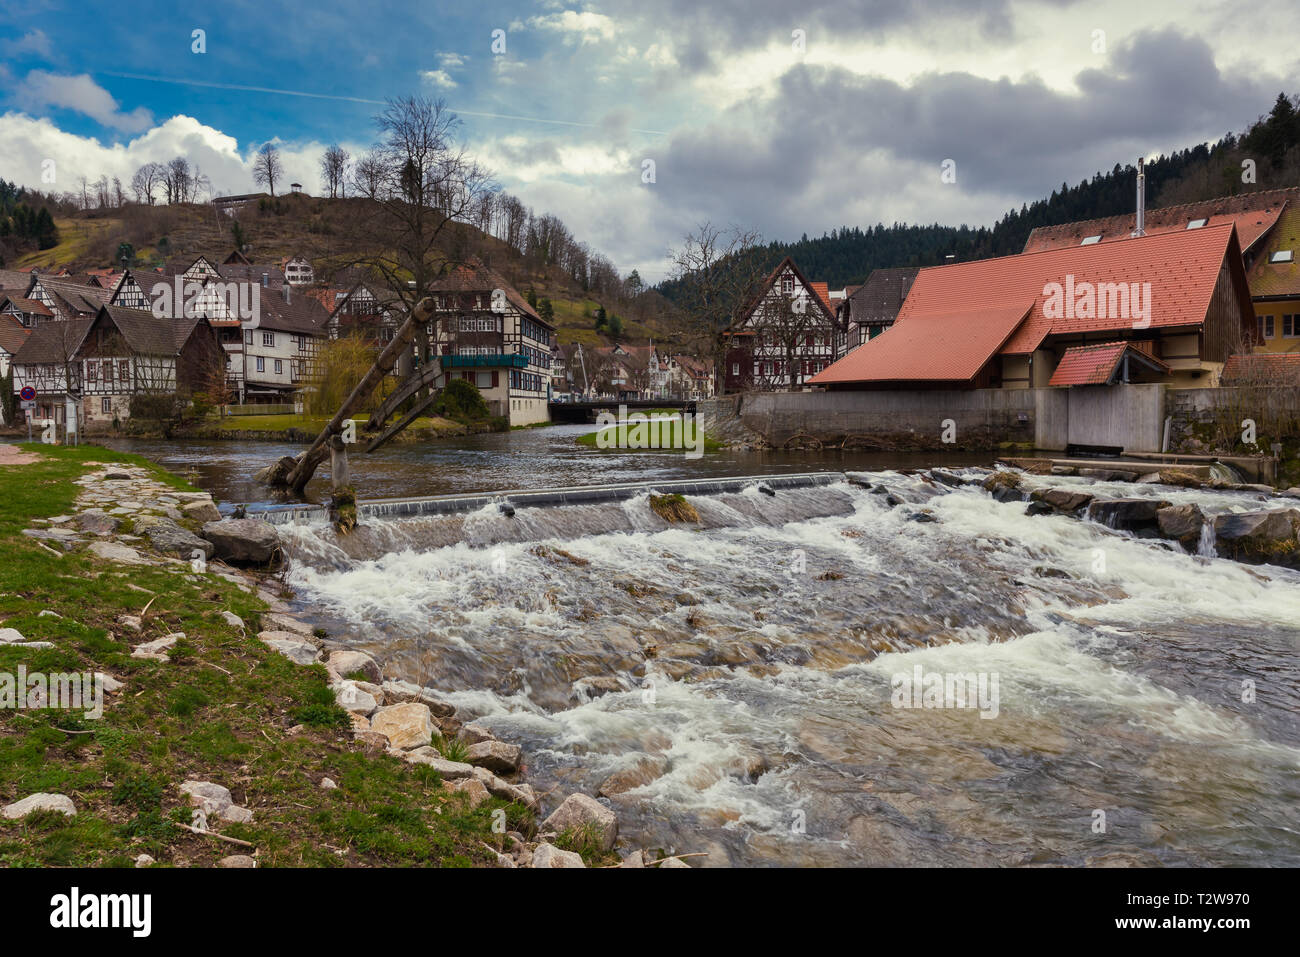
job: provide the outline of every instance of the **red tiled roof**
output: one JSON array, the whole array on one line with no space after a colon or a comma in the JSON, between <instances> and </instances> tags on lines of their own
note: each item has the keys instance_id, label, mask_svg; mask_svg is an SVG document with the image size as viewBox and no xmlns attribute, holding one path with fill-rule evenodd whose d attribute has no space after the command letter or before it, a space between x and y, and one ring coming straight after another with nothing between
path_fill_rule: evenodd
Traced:
<instances>
[{"instance_id":1,"label":"red tiled roof","mask_svg":"<svg viewBox=\"0 0 1300 957\"><path fill-rule=\"evenodd\" d=\"M812 385L866 381L948 381L969 379L996 354L1015 355L1033 352L1048 335L1132 330L1134 319L1127 316L1053 318L1044 313L1048 283L1150 283L1149 327L1199 326L1204 321L1225 255L1232 246L1232 225L1185 230L1081 247L1073 247L921 269L892 327L809 380Z\"/></svg>"},{"instance_id":2,"label":"red tiled roof","mask_svg":"<svg viewBox=\"0 0 1300 957\"><path fill-rule=\"evenodd\" d=\"M813 291L831 313L834 314L835 308L830 297L828 283L824 282L811 281L809 285Z\"/></svg>"},{"instance_id":3,"label":"red tiled roof","mask_svg":"<svg viewBox=\"0 0 1300 957\"><path fill-rule=\"evenodd\" d=\"M1273 226L1285 206L1300 203L1300 189L1289 188L1250 193L1182 205L1149 209L1144 213L1144 230L1147 235L1186 230L1189 222L1198 219L1208 219L1206 226L1235 225L1243 252L1249 250L1257 240ZM1100 235L1102 243L1129 238L1136 225L1135 212L1091 220L1037 228L1032 231L1022 252L1028 253L1078 245L1086 237Z\"/></svg>"},{"instance_id":4,"label":"red tiled roof","mask_svg":"<svg viewBox=\"0 0 1300 957\"><path fill-rule=\"evenodd\" d=\"M1300 385L1300 352L1294 353L1265 353L1229 356L1220 376L1220 385Z\"/></svg>"},{"instance_id":5,"label":"red tiled roof","mask_svg":"<svg viewBox=\"0 0 1300 957\"><path fill-rule=\"evenodd\" d=\"M1168 365L1137 350L1130 342L1111 342L1071 347L1066 349L1049 382L1049 386L1061 386L1107 384L1115 374L1126 352L1131 352L1143 361L1156 367L1159 371L1168 372Z\"/></svg>"}]
</instances>

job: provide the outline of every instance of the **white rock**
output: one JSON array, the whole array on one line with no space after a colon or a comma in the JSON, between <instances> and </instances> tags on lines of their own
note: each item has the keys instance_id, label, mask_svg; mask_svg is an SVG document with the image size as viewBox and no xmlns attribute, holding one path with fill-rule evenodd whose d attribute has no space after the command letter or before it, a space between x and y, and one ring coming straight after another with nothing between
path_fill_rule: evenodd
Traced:
<instances>
[{"instance_id":1,"label":"white rock","mask_svg":"<svg viewBox=\"0 0 1300 957\"><path fill-rule=\"evenodd\" d=\"M151 659L161 661L168 661L166 650L174 646L177 642L185 637L185 633L173 633L158 639L136 646L132 651L132 658Z\"/></svg>"},{"instance_id":2,"label":"white rock","mask_svg":"<svg viewBox=\"0 0 1300 957\"><path fill-rule=\"evenodd\" d=\"M218 866L224 868L256 868L257 864L255 859L247 855L232 855L222 859L218 862Z\"/></svg>"},{"instance_id":3,"label":"white rock","mask_svg":"<svg viewBox=\"0 0 1300 957\"><path fill-rule=\"evenodd\" d=\"M393 747L401 749L411 749L427 745L431 742L434 731L434 725L429 707L422 703L404 703L381 708L374 712L371 719L371 729L387 735Z\"/></svg>"},{"instance_id":4,"label":"white rock","mask_svg":"<svg viewBox=\"0 0 1300 957\"><path fill-rule=\"evenodd\" d=\"M130 547L110 542L94 542L88 547L91 553L102 559L130 565L145 565L150 564L147 560L143 559L138 551Z\"/></svg>"},{"instance_id":5,"label":"white rock","mask_svg":"<svg viewBox=\"0 0 1300 957\"><path fill-rule=\"evenodd\" d=\"M480 781L472 777L468 777L450 781L447 785L447 789L454 792L463 793L467 795L471 809L475 809L490 797L489 791Z\"/></svg>"},{"instance_id":6,"label":"white rock","mask_svg":"<svg viewBox=\"0 0 1300 957\"><path fill-rule=\"evenodd\" d=\"M233 805L218 812L218 816L224 821L235 823L251 823L255 817L251 810L235 805Z\"/></svg>"},{"instance_id":7,"label":"white rock","mask_svg":"<svg viewBox=\"0 0 1300 957\"><path fill-rule=\"evenodd\" d=\"M341 681L331 686L335 693L336 702L343 708L351 713L365 716L373 713L380 705L374 696L361 689L356 681Z\"/></svg>"},{"instance_id":8,"label":"white rock","mask_svg":"<svg viewBox=\"0 0 1300 957\"><path fill-rule=\"evenodd\" d=\"M16 629L12 628L0 628L0 642L7 643L18 643L26 640L24 635Z\"/></svg>"},{"instance_id":9,"label":"white rock","mask_svg":"<svg viewBox=\"0 0 1300 957\"><path fill-rule=\"evenodd\" d=\"M495 736L486 728L476 723L470 723L462 726L457 736L462 741L468 744L478 744L483 742L496 740Z\"/></svg>"},{"instance_id":10,"label":"white rock","mask_svg":"<svg viewBox=\"0 0 1300 957\"><path fill-rule=\"evenodd\" d=\"M331 651L328 658L328 665L342 677L355 673L364 674L367 680L373 683L379 683L382 679L381 669L375 660L369 655L359 651L342 649Z\"/></svg>"},{"instance_id":11,"label":"white rock","mask_svg":"<svg viewBox=\"0 0 1300 957\"><path fill-rule=\"evenodd\" d=\"M209 815L220 814L233 806L234 802L230 790L216 783L193 780L187 780L180 787L181 792L189 796L192 804L202 809Z\"/></svg>"},{"instance_id":12,"label":"white rock","mask_svg":"<svg viewBox=\"0 0 1300 957\"><path fill-rule=\"evenodd\" d=\"M495 740L490 740L471 745L466 752L466 759L472 764L482 767L499 774L512 774L518 770L521 754L519 746Z\"/></svg>"},{"instance_id":13,"label":"white rock","mask_svg":"<svg viewBox=\"0 0 1300 957\"><path fill-rule=\"evenodd\" d=\"M226 610L221 613L223 620L229 625L242 631L246 627L242 618L232 612Z\"/></svg>"},{"instance_id":14,"label":"white rock","mask_svg":"<svg viewBox=\"0 0 1300 957\"><path fill-rule=\"evenodd\" d=\"M297 634L284 631L264 631L259 633L258 638L265 644L297 663L304 665L310 665L318 660L320 653L314 644L302 640Z\"/></svg>"},{"instance_id":15,"label":"white rock","mask_svg":"<svg viewBox=\"0 0 1300 957\"><path fill-rule=\"evenodd\" d=\"M48 609L44 609L39 613L38 617L52 617L57 619L61 619L64 617L58 613Z\"/></svg>"},{"instance_id":16,"label":"white rock","mask_svg":"<svg viewBox=\"0 0 1300 957\"><path fill-rule=\"evenodd\" d=\"M314 633L312 626L288 615L271 613L265 616L277 630L291 632L309 638L313 637Z\"/></svg>"},{"instance_id":17,"label":"white rock","mask_svg":"<svg viewBox=\"0 0 1300 957\"><path fill-rule=\"evenodd\" d=\"M584 868L585 864L579 854L559 849L550 844L543 843L538 846L533 853L529 868Z\"/></svg>"},{"instance_id":18,"label":"white rock","mask_svg":"<svg viewBox=\"0 0 1300 957\"><path fill-rule=\"evenodd\" d=\"M143 622L141 618L137 616L124 615L118 618L118 623L122 626L138 633L143 630Z\"/></svg>"},{"instance_id":19,"label":"white rock","mask_svg":"<svg viewBox=\"0 0 1300 957\"><path fill-rule=\"evenodd\" d=\"M670 858L657 865L660 868L683 868L690 869L690 865L683 861L677 858Z\"/></svg>"},{"instance_id":20,"label":"white rock","mask_svg":"<svg viewBox=\"0 0 1300 957\"><path fill-rule=\"evenodd\" d=\"M328 777L323 777L319 785L323 789L337 789L338 787L337 783Z\"/></svg>"},{"instance_id":21,"label":"white rock","mask_svg":"<svg viewBox=\"0 0 1300 957\"><path fill-rule=\"evenodd\" d=\"M469 778L474 776L474 767L468 764L446 760L435 748L426 746L408 752L404 752L398 749L393 749L397 756L401 757L410 763L426 764L432 767L447 781Z\"/></svg>"},{"instance_id":22,"label":"white rock","mask_svg":"<svg viewBox=\"0 0 1300 957\"><path fill-rule=\"evenodd\" d=\"M602 849L608 851L614 846L618 833L618 822L615 813L588 795L581 793L572 793L542 824L540 829L560 834L570 831L580 831L590 827L599 836Z\"/></svg>"},{"instance_id":23,"label":"white rock","mask_svg":"<svg viewBox=\"0 0 1300 957\"><path fill-rule=\"evenodd\" d=\"M143 868L151 866L155 863L155 859L150 856L150 855L142 853L135 858L135 868Z\"/></svg>"},{"instance_id":24,"label":"white rock","mask_svg":"<svg viewBox=\"0 0 1300 957\"><path fill-rule=\"evenodd\" d=\"M96 673L96 677L100 680L103 688L106 693L115 693L121 690L125 686L124 683L111 675L104 673Z\"/></svg>"},{"instance_id":25,"label":"white rock","mask_svg":"<svg viewBox=\"0 0 1300 957\"><path fill-rule=\"evenodd\" d=\"M53 811L60 812L67 816L72 816L76 814L76 809L71 799L62 794L46 793L42 792L31 795L17 802L4 807L0 814L7 819L20 819L36 811Z\"/></svg>"}]
</instances>

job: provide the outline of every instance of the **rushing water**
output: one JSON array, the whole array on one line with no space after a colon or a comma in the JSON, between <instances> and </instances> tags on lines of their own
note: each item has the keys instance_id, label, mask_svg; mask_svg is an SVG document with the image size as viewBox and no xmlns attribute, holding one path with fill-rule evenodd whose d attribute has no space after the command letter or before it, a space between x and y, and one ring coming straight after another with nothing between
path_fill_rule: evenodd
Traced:
<instances>
[{"instance_id":1,"label":"rushing water","mask_svg":"<svg viewBox=\"0 0 1300 957\"><path fill-rule=\"evenodd\" d=\"M616 503L374 522L344 541L322 527L289 527L290 582L338 636L378 655L389 669L436 687L529 755L529 778L542 792L595 791L616 774L632 787L611 799L633 845L709 854L704 864L1300 864L1300 575L1193 555L1064 516L1027 517L1024 504L1000 504L975 487L949 491L919 476L883 471L871 476L905 503L891 508L884 495L853 485L692 497L701 526L667 526L643 497ZM971 673L996 681L996 708L899 708L891 699L891 680L919 668L924 675ZM1199 502L1208 512L1258 506L1250 495L1102 483L1097 491Z\"/></svg>"}]
</instances>

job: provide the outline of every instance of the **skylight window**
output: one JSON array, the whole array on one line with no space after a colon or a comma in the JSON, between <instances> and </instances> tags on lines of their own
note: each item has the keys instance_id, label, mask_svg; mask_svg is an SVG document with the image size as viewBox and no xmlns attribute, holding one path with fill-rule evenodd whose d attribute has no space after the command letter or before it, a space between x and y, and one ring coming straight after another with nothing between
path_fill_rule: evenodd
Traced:
<instances>
[{"instance_id":1,"label":"skylight window","mask_svg":"<svg viewBox=\"0 0 1300 957\"><path fill-rule=\"evenodd\" d=\"M1269 259L1270 263L1288 263L1294 261L1294 250L1281 250L1272 253Z\"/></svg>"},{"instance_id":2,"label":"skylight window","mask_svg":"<svg viewBox=\"0 0 1300 957\"><path fill-rule=\"evenodd\" d=\"M1089 236L1083 239L1079 245L1083 246L1095 244L1100 242L1102 237L1099 233L1098 235Z\"/></svg>"},{"instance_id":3,"label":"skylight window","mask_svg":"<svg viewBox=\"0 0 1300 957\"><path fill-rule=\"evenodd\" d=\"M1194 219L1189 221L1186 228L1189 229L1196 229L1204 227L1208 222L1208 218L1200 218L1198 219Z\"/></svg>"}]
</instances>

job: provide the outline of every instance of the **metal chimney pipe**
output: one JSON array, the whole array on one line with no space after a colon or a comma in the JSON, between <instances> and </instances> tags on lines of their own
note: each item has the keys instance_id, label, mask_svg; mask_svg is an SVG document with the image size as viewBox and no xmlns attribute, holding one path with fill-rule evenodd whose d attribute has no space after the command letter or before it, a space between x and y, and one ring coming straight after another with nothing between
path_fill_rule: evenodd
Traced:
<instances>
[{"instance_id":1,"label":"metal chimney pipe","mask_svg":"<svg viewBox=\"0 0 1300 957\"><path fill-rule=\"evenodd\" d=\"M1145 184L1144 159L1139 156L1137 168L1136 197L1136 227L1132 236L1140 237L1145 235L1144 223L1145 205Z\"/></svg>"}]
</instances>

